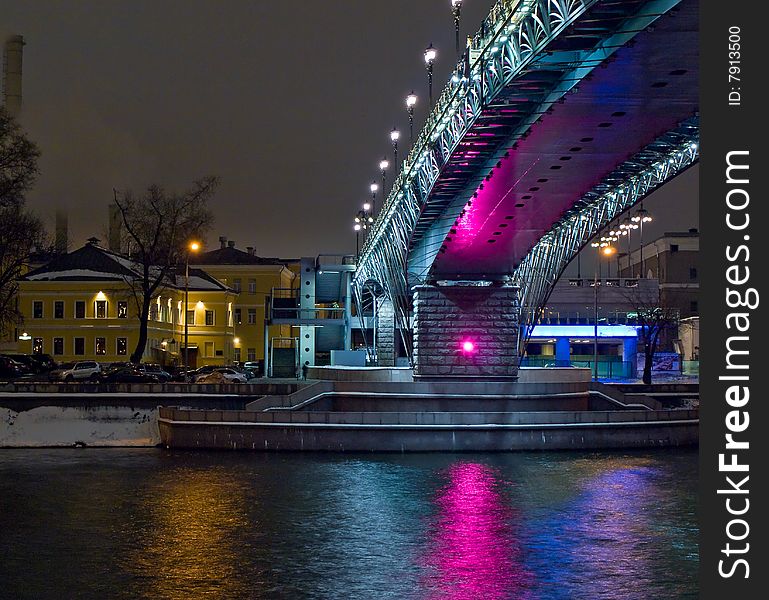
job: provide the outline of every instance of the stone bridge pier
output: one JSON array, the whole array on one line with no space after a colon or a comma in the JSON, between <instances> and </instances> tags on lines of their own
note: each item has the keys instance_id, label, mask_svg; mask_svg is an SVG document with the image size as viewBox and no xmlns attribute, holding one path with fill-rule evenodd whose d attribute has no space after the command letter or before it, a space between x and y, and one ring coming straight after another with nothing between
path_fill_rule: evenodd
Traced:
<instances>
[{"instance_id":1,"label":"stone bridge pier","mask_svg":"<svg viewBox=\"0 0 769 600\"><path fill-rule=\"evenodd\" d=\"M415 288L414 301L414 378L420 378L513 379L517 378L518 343L520 308L518 294L519 288L511 286L438 286L426 285Z\"/></svg>"}]
</instances>

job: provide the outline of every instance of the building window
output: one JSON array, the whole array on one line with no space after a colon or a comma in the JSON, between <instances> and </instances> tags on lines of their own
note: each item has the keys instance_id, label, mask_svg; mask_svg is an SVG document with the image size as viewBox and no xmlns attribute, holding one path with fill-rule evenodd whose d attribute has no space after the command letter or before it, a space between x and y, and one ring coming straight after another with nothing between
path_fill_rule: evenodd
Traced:
<instances>
[{"instance_id":1,"label":"building window","mask_svg":"<svg viewBox=\"0 0 769 600\"><path fill-rule=\"evenodd\" d=\"M695 300L690 302L690 312L694 313L698 313L698 301Z\"/></svg>"},{"instance_id":2,"label":"building window","mask_svg":"<svg viewBox=\"0 0 769 600\"><path fill-rule=\"evenodd\" d=\"M118 337L116 344L116 355L127 355L127 338L123 337Z\"/></svg>"},{"instance_id":3,"label":"building window","mask_svg":"<svg viewBox=\"0 0 769 600\"><path fill-rule=\"evenodd\" d=\"M242 312L241 308L235 308L234 311L234 322L237 326L238 325L242 323Z\"/></svg>"},{"instance_id":4,"label":"building window","mask_svg":"<svg viewBox=\"0 0 769 600\"><path fill-rule=\"evenodd\" d=\"M239 363L241 360L241 349L239 348L234 348L234 361Z\"/></svg>"},{"instance_id":5,"label":"building window","mask_svg":"<svg viewBox=\"0 0 769 600\"><path fill-rule=\"evenodd\" d=\"M690 280L696 280L698 275L697 270L697 269L693 267L689 269L689 276Z\"/></svg>"},{"instance_id":6,"label":"building window","mask_svg":"<svg viewBox=\"0 0 769 600\"><path fill-rule=\"evenodd\" d=\"M256 353L255 348L248 348L247 353L247 360L251 362L255 361L256 359Z\"/></svg>"},{"instance_id":7,"label":"building window","mask_svg":"<svg viewBox=\"0 0 769 600\"><path fill-rule=\"evenodd\" d=\"M75 318L80 319L85 318L85 301L75 301Z\"/></svg>"},{"instance_id":8,"label":"building window","mask_svg":"<svg viewBox=\"0 0 769 600\"><path fill-rule=\"evenodd\" d=\"M256 324L256 309L254 308L249 308L248 311L248 324Z\"/></svg>"},{"instance_id":9,"label":"building window","mask_svg":"<svg viewBox=\"0 0 769 600\"><path fill-rule=\"evenodd\" d=\"M205 342L204 344L205 352L205 356L208 357L214 357L214 343L212 342Z\"/></svg>"},{"instance_id":10,"label":"building window","mask_svg":"<svg viewBox=\"0 0 769 600\"><path fill-rule=\"evenodd\" d=\"M74 340L74 355L81 356L85 355L85 338L80 337L76 337Z\"/></svg>"},{"instance_id":11,"label":"building window","mask_svg":"<svg viewBox=\"0 0 769 600\"><path fill-rule=\"evenodd\" d=\"M106 338L102 337L95 337L95 355L106 355Z\"/></svg>"},{"instance_id":12,"label":"building window","mask_svg":"<svg viewBox=\"0 0 769 600\"><path fill-rule=\"evenodd\" d=\"M35 354L42 354L43 352L43 338L37 337L33 339L32 349L32 353Z\"/></svg>"},{"instance_id":13,"label":"building window","mask_svg":"<svg viewBox=\"0 0 769 600\"><path fill-rule=\"evenodd\" d=\"M54 301L54 318L59 319L64 319L64 301Z\"/></svg>"},{"instance_id":14,"label":"building window","mask_svg":"<svg viewBox=\"0 0 769 600\"><path fill-rule=\"evenodd\" d=\"M127 318L127 302L125 301L119 301L117 304L117 318Z\"/></svg>"},{"instance_id":15,"label":"building window","mask_svg":"<svg viewBox=\"0 0 769 600\"><path fill-rule=\"evenodd\" d=\"M107 300L96 300L94 310L95 318L102 319L107 318Z\"/></svg>"},{"instance_id":16,"label":"building window","mask_svg":"<svg viewBox=\"0 0 769 600\"><path fill-rule=\"evenodd\" d=\"M205 325L208 326L213 326L214 324L214 311L212 310L206 310L205 313Z\"/></svg>"},{"instance_id":17,"label":"building window","mask_svg":"<svg viewBox=\"0 0 769 600\"><path fill-rule=\"evenodd\" d=\"M256 280L254 279L249 279L248 284L248 293L254 295L252 294L256 294Z\"/></svg>"},{"instance_id":18,"label":"building window","mask_svg":"<svg viewBox=\"0 0 769 600\"><path fill-rule=\"evenodd\" d=\"M155 321L159 320L159 316L158 305L154 303L150 305L149 318L150 320Z\"/></svg>"},{"instance_id":19,"label":"building window","mask_svg":"<svg viewBox=\"0 0 769 600\"><path fill-rule=\"evenodd\" d=\"M679 245L677 244L671 244L670 249L670 251L671 253L680 251L679 250Z\"/></svg>"},{"instance_id":20,"label":"building window","mask_svg":"<svg viewBox=\"0 0 769 600\"><path fill-rule=\"evenodd\" d=\"M64 355L64 338L59 337L55 337L53 340L53 355Z\"/></svg>"},{"instance_id":21,"label":"building window","mask_svg":"<svg viewBox=\"0 0 769 600\"><path fill-rule=\"evenodd\" d=\"M43 318L43 301L33 301L33 318L38 319Z\"/></svg>"},{"instance_id":22,"label":"building window","mask_svg":"<svg viewBox=\"0 0 769 600\"><path fill-rule=\"evenodd\" d=\"M241 290L242 280L238 278L233 280L233 287L234 291L239 293Z\"/></svg>"},{"instance_id":23,"label":"building window","mask_svg":"<svg viewBox=\"0 0 769 600\"><path fill-rule=\"evenodd\" d=\"M187 313L187 324L190 325L194 325L195 323L195 310L188 310Z\"/></svg>"}]
</instances>

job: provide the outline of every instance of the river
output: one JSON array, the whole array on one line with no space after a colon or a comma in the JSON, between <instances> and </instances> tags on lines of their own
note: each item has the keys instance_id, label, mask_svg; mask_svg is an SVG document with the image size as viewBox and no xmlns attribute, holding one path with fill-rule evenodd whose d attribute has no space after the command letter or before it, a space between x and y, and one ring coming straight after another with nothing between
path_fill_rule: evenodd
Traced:
<instances>
[{"instance_id":1,"label":"river","mask_svg":"<svg viewBox=\"0 0 769 600\"><path fill-rule=\"evenodd\" d=\"M151 449L82 449L0 450L0 598L69 599L151 598L156 599L324 598L335 599L571 599L654 600L697 598L697 455L695 449L646 452L364 455L186 452Z\"/></svg>"}]
</instances>

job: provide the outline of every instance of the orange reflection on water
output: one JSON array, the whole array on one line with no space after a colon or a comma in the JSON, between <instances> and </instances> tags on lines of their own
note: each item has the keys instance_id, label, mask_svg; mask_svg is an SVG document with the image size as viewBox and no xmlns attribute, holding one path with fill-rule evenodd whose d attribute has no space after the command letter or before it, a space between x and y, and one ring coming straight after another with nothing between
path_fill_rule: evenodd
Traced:
<instances>
[{"instance_id":1,"label":"orange reflection on water","mask_svg":"<svg viewBox=\"0 0 769 600\"><path fill-rule=\"evenodd\" d=\"M452 600L526 598L526 583L529 577L520 561L520 547L513 528L513 513L500 496L494 472L488 466L474 463L456 463L448 471L449 483L439 491L436 501L438 510L429 545L429 554L425 559L428 575L424 586L429 598Z\"/></svg>"},{"instance_id":2,"label":"orange reflection on water","mask_svg":"<svg viewBox=\"0 0 769 600\"><path fill-rule=\"evenodd\" d=\"M143 497L149 517L144 532L144 544L139 546L128 567L146 580L147 592L146 597L174 600L185 598L243 598L251 585L237 571L239 549L233 545L236 530L248 524L244 491L222 471L210 470L182 470L168 473L169 477Z\"/></svg>"}]
</instances>

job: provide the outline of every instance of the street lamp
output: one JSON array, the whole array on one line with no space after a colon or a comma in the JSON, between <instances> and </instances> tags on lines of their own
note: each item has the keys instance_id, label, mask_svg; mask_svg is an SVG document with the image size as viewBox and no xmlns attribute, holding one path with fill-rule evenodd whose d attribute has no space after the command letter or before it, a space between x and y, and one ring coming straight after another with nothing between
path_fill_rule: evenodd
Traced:
<instances>
[{"instance_id":1,"label":"street lamp","mask_svg":"<svg viewBox=\"0 0 769 600\"><path fill-rule=\"evenodd\" d=\"M462 1L464 0L451 0L451 6L452 14L454 19L455 31L455 38L456 52L458 56L460 53L460 20Z\"/></svg>"},{"instance_id":2,"label":"street lamp","mask_svg":"<svg viewBox=\"0 0 769 600\"><path fill-rule=\"evenodd\" d=\"M437 51L431 43L424 51L424 56L425 64L428 76L429 104L430 109L432 109L433 103L432 85L433 81L433 64L437 55Z\"/></svg>"},{"instance_id":3,"label":"street lamp","mask_svg":"<svg viewBox=\"0 0 769 600\"><path fill-rule=\"evenodd\" d=\"M382 191L384 195L386 188L385 182L386 184L386 172L389 165L389 161L383 157L379 164L382 180Z\"/></svg>"},{"instance_id":4,"label":"street lamp","mask_svg":"<svg viewBox=\"0 0 769 600\"><path fill-rule=\"evenodd\" d=\"M631 277L635 276L634 275L631 266L631 241L632 231L640 227L629 218L625 217L620 225L620 227L627 236L627 246L628 268Z\"/></svg>"},{"instance_id":5,"label":"street lamp","mask_svg":"<svg viewBox=\"0 0 769 600\"><path fill-rule=\"evenodd\" d=\"M644 223L652 222L652 218L648 211L644 210L642 203L639 209L630 220L640 226L640 277L645 278L643 248L643 229Z\"/></svg>"},{"instance_id":6,"label":"street lamp","mask_svg":"<svg viewBox=\"0 0 769 600\"><path fill-rule=\"evenodd\" d=\"M184 323L184 343L185 347L184 358L184 381L187 382L189 367L189 363L188 359L189 353L188 341L189 331L188 315L189 293L189 264L190 252L198 252L201 246L199 242L195 241L191 241L187 246L185 266L185 300Z\"/></svg>"},{"instance_id":7,"label":"street lamp","mask_svg":"<svg viewBox=\"0 0 769 600\"><path fill-rule=\"evenodd\" d=\"M373 182L370 185L370 189L372 196L372 200L370 208L372 215L374 214L375 210L376 199L376 195L378 188L377 183ZM365 210L370 210L365 208L365 204L364 207Z\"/></svg>"},{"instance_id":8,"label":"street lamp","mask_svg":"<svg viewBox=\"0 0 769 600\"><path fill-rule=\"evenodd\" d=\"M596 263L594 271L594 343L593 370L593 380L598 381L598 299L599 279L598 275L600 266L600 261L602 256L609 257L615 253L616 249L603 237L601 242L592 242L591 246L597 249Z\"/></svg>"},{"instance_id":9,"label":"street lamp","mask_svg":"<svg viewBox=\"0 0 769 600\"><path fill-rule=\"evenodd\" d=\"M394 127L390 133L390 138L393 146L394 154L394 167L397 172L398 165L398 143L400 132Z\"/></svg>"},{"instance_id":10,"label":"street lamp","mask_svg":"<svg viewBox=\"0 0 769 600\"><path fill-rule=\"evenodd\" d=\"M410 135L410 141L413 145L413 131L414 109L415 105L417 102L417 97L413 90L406 98L406 106L408 114L409 119Z\"/></svg>"}]
</instances>

